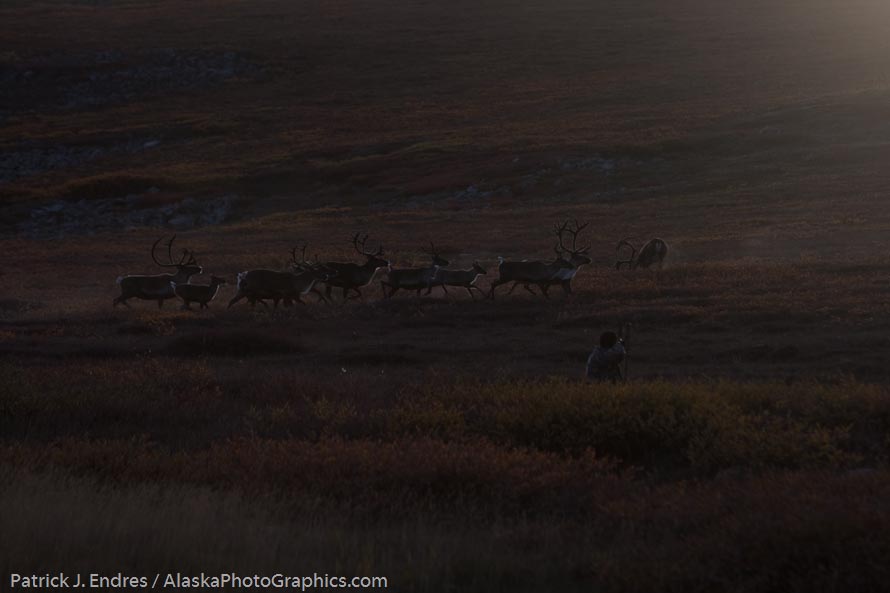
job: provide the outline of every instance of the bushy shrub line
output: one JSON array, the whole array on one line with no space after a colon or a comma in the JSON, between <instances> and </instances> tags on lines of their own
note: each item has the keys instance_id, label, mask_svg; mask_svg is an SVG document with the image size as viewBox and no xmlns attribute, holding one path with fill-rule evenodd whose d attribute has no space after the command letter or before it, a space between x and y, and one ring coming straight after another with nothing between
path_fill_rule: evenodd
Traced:
<instances>
[{"instance_id":1,"label":"bushy shrub line","mask_svg":"<svg viewBox=\"0 0 890 593\"><path fill-rule=\"evenodd\" d=\"M507 451L535 452L573 461L592 452L621 466L668 476L708 476L725 469L803 469L878 466L887 459L890 429L890 395L886 388L847 381L831 385L817 383L645 382L622 385L591 385L563 380L517 381L425 378L405 384L374 375L334 377L293 370L268 370L253 363L233 362L234 369L215 367L202 360L174 361L150 358L140 361L105 361L38 369L0 364L4 389L0 399L0 442L30 446L44 445L59 440L127 440L135 435L176 454L207 450L220 443L241 442L251 439L317 442L328 441L364 441L396 446L405 442L483 443Z\"/></svg>"}]
</instances>

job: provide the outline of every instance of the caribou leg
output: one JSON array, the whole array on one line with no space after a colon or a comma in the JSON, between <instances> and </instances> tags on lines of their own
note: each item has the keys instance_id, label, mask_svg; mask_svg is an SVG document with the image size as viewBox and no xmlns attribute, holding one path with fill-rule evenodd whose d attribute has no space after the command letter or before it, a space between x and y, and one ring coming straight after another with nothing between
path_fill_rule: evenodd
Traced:
<instances>
[{"instance_id":1,"label":"caribou leg","mask_svg":"<svg viewBox=\"0 0 890 593\"><path fill-rule=\"evenodd\" d=\"M501 280L500 278L492 282L489 293L489 298L494 301L494 293L496 288L501 285L507 282L506 280Z\"/></svg>"},{"instance_id":2,"label":"caribou leg","mask_svg":"<svg viewBox=\"0 0 890 593\"><path fill-rule=\"evenodd\" d=\"M388 299L393 297L394 294L398 291L400 287L389 283L381 282L384 287L383 291L384 293L384 297ZM385 286L390 288L390 291L387 295ZM352 289L358 293L361 298L361 292L356 289Z\"/></svg>"},{"instance_id":3,"label":"caribou leg","mask_svg":"<svg viewBox=\"0 0 890 593\"><path fill-rule=\"evenodd\" d=\"M117 304L121 303L125 305L127 308L131 308L127 301L130 297L123 294L121 294L121 295L115 298L113 302L113 308L116 308Z\"/></svg>"},{"instance_id":4,"label":"caribou leg","mask_svg":"<svg viewBox=\"0 0 890 593\"><path fill-rule=\"evenodd\" d=\"M343 289L343 298L345 302L353 298L359 298L364 302L363 294L358 288L354 287L348 287ZM349 291L354 291L358 297L349 297Z\"/></svg>"},{"instance_id":5,"label":"caribou leg","mask_svg":"<svg viewBox=\"0 0 890 593\"><path fill-rule=\"evenodd\" d=\"M268 311L269 305L264 301L266 300L253 297L248 297L248 302L251 308L255 309L256 305L258 302L264 306ZM243 296L239 298L244 298Z\"/></svg>"},{"instance_id":6,"label":"caribou leg","mask_svg":"<svg viewBox=\"0 0 890 593\"><path fill-rule=\"evenodd\" d=\"M328 305L328 300L321 291L320 291L316 288L313 287L309 292L315 294L317 298L317 302L324 302Z\"/></svg>"}]
</instances>

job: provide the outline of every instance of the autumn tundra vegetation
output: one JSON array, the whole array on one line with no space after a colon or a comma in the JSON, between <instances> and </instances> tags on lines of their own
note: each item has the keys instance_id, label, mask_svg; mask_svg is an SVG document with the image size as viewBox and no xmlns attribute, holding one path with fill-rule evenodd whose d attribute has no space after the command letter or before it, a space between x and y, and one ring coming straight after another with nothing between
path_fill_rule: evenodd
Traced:
<instances>
[{"instance_id":1,"label":"autumn tundra vegetation","mask_svg":"<svg viewBox=\"0 0 890 593\"><path fill-rule=\"evenodd\" d=\"M0 4L0 507L0 575L65 571L385 575L397 591L808 592L883 591L888 581L890 459L890 211L888 207L890 8L878 0L783 2L682 1L294 2L281 0L11 1ZM583 366L601 333L631 323L627 382L589 384Z\"/></svg>"}]
</instances>

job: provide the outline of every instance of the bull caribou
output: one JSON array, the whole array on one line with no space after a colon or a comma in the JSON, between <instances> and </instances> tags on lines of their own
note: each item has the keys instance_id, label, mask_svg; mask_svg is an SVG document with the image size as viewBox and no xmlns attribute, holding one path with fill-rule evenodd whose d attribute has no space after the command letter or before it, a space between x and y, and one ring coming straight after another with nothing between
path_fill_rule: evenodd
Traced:
<instances>
[{"instance_id":1,"label":"bull caribou","mask_svg":"<svg viewBox=\"0 0 890 593\"><path fill-rule=\"evenodd\" d=\"M286 307L294 301L302 303L302 296L313 290L316 283L328 281L336 275L335 271L321 264L310 264L305 259L306 246L303 246L303 261L298 261L296 257L296 248L292 249L291 254L295 272L260 269L238 273L237 292L228 304L229 308L241 300L246 298L250 304L254 305L259 302L266 306L265 299L273 299L273 308L277 309L278 303L283 300Z\"/></svg>"},{"instance_id":2,"label":"bull caribou","mask_svg":"<svg viewBox=\"0 0 890 593\"><path fill-rule=\"evenodd\" d=\"M580 249L576 246L578 234L590 223L580 224L575 220L571 228L568 221L555 227L555 233L558 238L558 243L555 248L556 257L553 263L561 266L559 270L549 282L542 284L538 284L544 296L549 298L548 292L550 286L557 285L561 286L566 297L571 294L571 281L583 265L590 264L592 260L587 254L590 244ZM571 235L571 247L564 245L564 235L567 233ZM523 283L525 289L534 294L528 283ZM508 293L512 292L520 282L515 282Z\"/></svg>"},{"instance_id":3,"label":"bull caribou","mask_svg":"<svg viewBox=\"0 0 890 593\"><path fill-rule=\"evenodd\" d=\"M581 266L591 263L591 258L586 254L590 247L577 248L577 236L589 223L581 225L576 220L572 229L567 222L556 226L555 230L559 240L555 247L556 258L553 262L533 261L510 262L499 256L498 279L492 282L489 298L493 299L495 290L500 285L512 282L513 284L508 294L512 292L518 285L523 285L530 293L535 294L530 285L537 285L543 296L549 299L549 287L558 283L562 287L566 296L571 295L571 281ZM567 247L564 242L565 233L572 234L572 247Z\"/></svg>"},{"instance_id":4,"label":"bull caribou","mask_svg":"<svg viewBox=\"0 0 890 593\"><path fill-rule=\"evenodd\" d=\"M358 232L352 239L352 245L356 252L366 258L366 262L361 265L353 263L327 262L323 264L337 274L325 281L326 286L325 295L330 299L333 287L342 288L342 292L344 301L348 300L350 291L355 292L359 298L363 298L360 288L369 284L378 270L382 268L388 268L391 263L383 258L384 252L381 244L375 252L369 252L364 249L368 239L367 233L363 238Z\"/></svg>"},{"instance_id":5,"label":"bull caribou","mask_svg":"<svg viewBox=\"0 0 890 593\"><path fill-rule=\"evenodd\" d=\"M175 233L167 243L167 250L168 262L164 263L157 258L156 253L157 246L163 240L163 236L155 241L151 250L151 257L158 266L166 268L176 268L176 273L170 273L154 275L129 275L116 278L121 288L121 294L112 301L115 308L120 302L128 307L127 299L134 298L145 300L155 300L158 304L158 308L162 308L164 300L175 298L173 284L187 284L192 276L202 274L202 268L198 266L194 255L191 251L184 249L178 262L174 261L172 254L172 246L176 237Z\"/></svg>"},{"instance_id":6,"label":"bull caribou","mask_svg":"<svg viewBox=\"0 0 890 593\"><path fill-rule=\"evenodd\" d=\"M386 280L381 280L381 286L385 297L390 298L400 289L415 290L418 297L422 289L426 288L429 295L433 282L442 268L448 266L450 262L439 255L432 241L430 241L430 248L431 266L424 268L389 269ZM386 294L389 287L390 292Z\"/></svg>"},{"instance_id":7,"label":"bull caribou","mask_svg":"<svg viewBox=\"0 0 890 593\"><path fill-rule=\"evenodd\" d=\"M655 238L645 243L638 253L637 248L629 241L633 238L629 237L621 240L618 244L616 252L616 270L620 270L624 264L631 269L642 268L646 269L654 265L661 269L664 261L668 252L668 246L666 242L659 238ZM620 259L620 254L623 246L631 249L630 256L625 260Z\"/></svg>"}]
</instances>

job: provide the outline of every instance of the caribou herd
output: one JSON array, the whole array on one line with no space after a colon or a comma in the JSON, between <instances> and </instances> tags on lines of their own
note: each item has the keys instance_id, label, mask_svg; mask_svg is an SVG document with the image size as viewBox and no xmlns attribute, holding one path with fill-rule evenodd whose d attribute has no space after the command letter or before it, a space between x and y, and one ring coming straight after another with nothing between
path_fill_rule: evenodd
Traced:
<instances>
[{"instance_id":1,"label":"caribou herd","mask_svg":"<svg viewBox=\"0 0 890 593\"><path fill-rule=\"evenodd\" d=\"M449 288L464 288L474 301L474 290L485 298L486 294L475 284L488 271L476 260L470 269L449 269L450 262L441 255L430 241L430 265L422 268L394 268L385 257L382 244L374 252L367 249L368 235L355 234L351 242L356 252L365 259L364 263L346 262L320 262L317 257L312 262L306 258L307 245L291 249L290 270L255 269L238 273L235 293L228 303L229 307L245 299L251 306L271 301L276 309L280 302L285 306L303 302L302 297L312 294L319 301L330 302L335 288L341 289L342 302L355 298L363 299L362 290L379 276L384 298L391 298L400 290L415 291L417 296L430 294L434 288L440 288L447 294ZM568 221L554 227L557 242L554 247L555 257L552 261L532 260L510 261L498 256L498 277L491 282L487 297L493 300L498 286L510 284L509 295L519 286L536 295L535 286L546 299L551 287L559 285L567 298L572 292L571 283L580 268L591 263L590 246L578 247L579 234L589 225ZM226 282L225 278L212 275L210 285L190 284L190 278L203 272L191 250L183 249L177 261L173 255L174 234L166 243L167 261L159 260L157 252L163 237L152 244L151 257L158 266L170 269L170 273L151 275L130 275L117 278L121 293L112 304L125 304L131 298L156 301L160 309L166 299L180 298L187 310L193 302L205 309ZM616 269L662 267L668 252L668 244L660 238L652 239L638 248L626 237L617 244ZM621 254L629 251L629 256L621 260Z\"/></svg>"}]
</instances>

